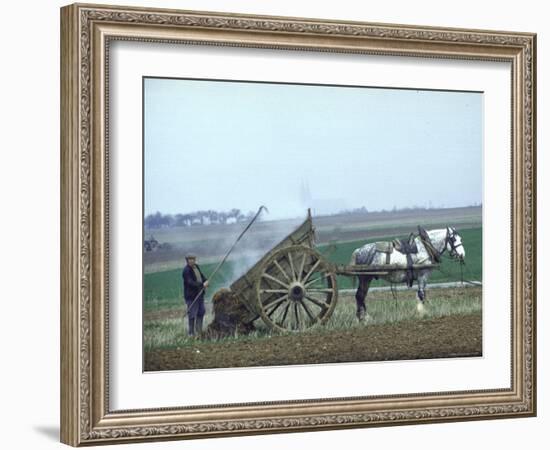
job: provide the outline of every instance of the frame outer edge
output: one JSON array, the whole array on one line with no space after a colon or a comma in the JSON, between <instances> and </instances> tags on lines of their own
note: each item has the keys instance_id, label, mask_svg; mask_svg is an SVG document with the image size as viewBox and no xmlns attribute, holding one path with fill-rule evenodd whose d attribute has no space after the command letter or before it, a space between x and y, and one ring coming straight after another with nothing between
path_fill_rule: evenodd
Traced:
<instances>
[{"instance_id":1,"label":"frame outer edge","mask_svg":"<svg viewBox=\"0 0 550 450\"><path fill-rule=\"evenodd\" d=\"M538 47L536 34L533 37L533 161L534 161L532 174L533 184L533 215L532 219L535 227L532 237L533 241L533 268L532 293L534 302L533 313L533 321L535 325L533 333L533 353L535 356L533 363L533 379L534 389L533 410L535 417L537 413L538 404L537 397L538 376L537 357L537 301L537 234L536 226L537 222L537 139L537 71L537 55Z\"/></svg>"},{"instance_id":2,"label":"frame outer edge","mask_svg":"<svg viewBox=\"0 0 550 450\"><path fill-rule=\"evenodd\" d=\"M522 343L517 350L516 364L522 365L518 378L520 398L510 398L508 405L475 404L470 407L441 408L433 411L442 415L421 414L421 410L402 410L383 412L379 416L357 413L316 416L310 415L275 418L269 417L187 423L150 423L150 414L145 410L145 423L129 427L116 421L102 425L105 404L98 403L98 398L106 393L98 376L104 367L96 361L104 354L96 348L105 336L97 328L97 318L105 312L96 303L102 285L94 280L101 275L94 267L102 253L95 246L101 235L101 214L97 216L97 171L103 168L101 159L93 158L97 141L97 101L94 78L97 73L93 65L94 36L90 24L110 21L148 26L160 19L164 26L172 22L165 21L171 10L75 4L61 9L61 436L61 442L74 446L160 440L304 431L386 425L528 416L536 412L536 341L535 306L536 254L535 241L536 225L535 116L536 38L533 34L496 32L452 29L449 35L460 34L460 44L476 47L486 46L501 50L508 49L507 58L518 51L522 75L532 75L531 83L526 84L523 76L518 89L523 102L517 105L519 111L532 113L526 120L523 116L516 131L522 135L515 141L521 150L517 163L521 174L517 194L520 198L522 233L515 238L526 257L519 266L532 277L525 277L517 291L521 299L526 291L532 305L532 315L520 308L519 326ZM351 36L351 27L337 27L339 22L212 13L172 11L177 14L201 18L186 25L173 21L175 25L210 31L225 27L233 33L243 31L250 23L253 31L293 34L304 36L324 36L335 32L338 37ZM375 27L364 31L367 38L383 36L391 41L428 43L432 40L455 46L444 29L395 25L397 34L379 35L375 28L393 27L389 24L380 25L353 23L353 27ZM525 342L531 345L532 359L525 361ZM303 29L292 29L293 20L298 20ZM527 252L521 238L530 240L531 246ZM532 58L524 60L525 52L530 50ZM135 14L150 11L160 15ZM524 199L524 189L533 195ZM523 214L527 203L530 214ZM525 131L526 124L532 127Z\"/></svg>"},{"instance_id":3,"label":"frame outer edge","mask_svg":"<svg viewBox=\"0 0 550 450\"><path fill-rule=\"evenodd\" d=\"M78 271L79 249L78 228L79 157L78 134L79 125L78 76L79 72L78 55L78 31L77 8L72 5L61 8L60 13L61 30L60 41L61 52L60 63L61 82L60 87L61 104L60 113L60 191L61 196L60 215L60 240L61 244L60 263L60 288L61 296L60 319L61 324L60 345L60 371L61 375L60 396L60 442L76 447L80 442L78 418L79 414L79 351L78 347L79 337L79 310Z\"/></svg>"},{"instance_id":4,"label":"frame outer edge","mask_svg":"<svg viewBox=\"0 0 550 450\"><path fill-rule=\"evenodd\" d=\"M530 286L531 290L531 342L532 347L531 374L532 391L531 406L532 417L536 417L538 405L537 398L538 375L537 372L537 34L533 33L531 36L531 66L530 68L532 76L530 90L531 88L531 128L529 137L531 140L530 179L531 183L531 210L529 234L531 238L531 264L530 268L531 274Z\"/></svg>"}]
</instances>

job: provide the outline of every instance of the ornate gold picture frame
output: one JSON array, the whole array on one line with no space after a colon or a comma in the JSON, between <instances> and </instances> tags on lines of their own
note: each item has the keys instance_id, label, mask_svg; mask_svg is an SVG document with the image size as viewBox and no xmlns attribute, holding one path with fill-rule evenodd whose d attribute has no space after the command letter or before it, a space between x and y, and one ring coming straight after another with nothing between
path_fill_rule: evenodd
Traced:
<instances>
[{"instance_id":1,"label":"ornate gold picture frame","mask_svg":"<svg viewBox=\"0 0 550 450\"><path fill-rule=\"evenodd\" d=\"M72 446L284 432L291 432L450 421L534 416L536 412L536 120L535 114L536 62L536 35L528 33L440 28L217 13L76 4L61 8L61 441ZM109 212L110 162L109 81L110 47L117 41L264 49L269 52L284 50L416 58L419 64L430 59L445 60L507 62L511 68L511 148L503 157L511 156L511 212L510 387L503 388L380 395L301 399L242 401L233 403L117 410L111 406L109 293L110 277Z\"/></svg>"}]
</instances>

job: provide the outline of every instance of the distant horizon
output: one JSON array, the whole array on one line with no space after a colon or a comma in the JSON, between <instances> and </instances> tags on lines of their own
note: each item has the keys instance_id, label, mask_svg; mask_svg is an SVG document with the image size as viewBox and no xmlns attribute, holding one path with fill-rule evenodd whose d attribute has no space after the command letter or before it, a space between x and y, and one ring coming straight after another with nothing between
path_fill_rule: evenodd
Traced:
<instances>
[{"instance_id":1,"label":"distant horizon","mask_svg":"<svg viewBox=\"0 0 550 450\"><path fill-rule=\"evenodd\" d=\"M478 207L482 206L482 201L477 203L452 206L438 205L426 206L428 205L415 205L399 207L391 207L379 209L370 209L365 206L357 206L346 209L319 215L335 215L352 211L357 211L364 208L369 212L390 212L394 210L425 209L450 209L472 207ZM157 209L144 215L144 217L154 214L159 213L166 215L191 214L200 210L179 211L173 212L167 212ZM224 210L213 210L216 211L229 211L233 209L237 209L244 213L254 212L258 211L246 211L241 208L235 207L230 207ZM202 211L209 211L207 209ZM265 206L269 209L268 205ZM306 211L309 208L305 208Z\"/></svg>"},{"instance_id":2,"label":"distant horizon","mask_svg":"<svg viewBox=\"0 0 550 450\"><path fill-rule=\"evenodd\" d=\"M356 215L365 214L388 213L395 213L409 211L418 211L425 210L429 211L444 210L470 208L483 208L483 203L478 204L462 205L449 207L441 206L424 207L420 205L400 208L393 208L377 210L366 210L364 213L359 211L363 208L360 207L328 214L315 214L312 210L312 217L327 217L341 215ZM271 215L268 213L263 213L259 218L263 221L274 221L295 220L306 216L307 212L307 207L304 211L303 215L290 217L267 219ZM160 211L154 211L156 212L145 215L144 218L159 213L164 216L170 216L174 217L178 215L184 215L193 213L198 211L167 213ZM256 211L250 211L250 212L256 213Z\"/></svg>"}]
</instances>

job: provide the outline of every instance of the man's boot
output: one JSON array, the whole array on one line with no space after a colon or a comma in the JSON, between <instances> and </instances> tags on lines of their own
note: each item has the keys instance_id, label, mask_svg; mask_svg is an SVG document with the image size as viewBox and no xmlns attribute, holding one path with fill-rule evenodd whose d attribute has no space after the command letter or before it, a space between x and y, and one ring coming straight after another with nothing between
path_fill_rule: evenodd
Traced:
<instances>
[{"instance_id":1,"label":"man's boot","mask_svg":"<svg viewBox=\"0 0 550 450\"><path fill-rule=\"evenodd\" d=\"M194 336L195 334L195 319L190 317L188 319L189 326L188 329L188 335L190 336Z\"/></svg>"}]
</instances>

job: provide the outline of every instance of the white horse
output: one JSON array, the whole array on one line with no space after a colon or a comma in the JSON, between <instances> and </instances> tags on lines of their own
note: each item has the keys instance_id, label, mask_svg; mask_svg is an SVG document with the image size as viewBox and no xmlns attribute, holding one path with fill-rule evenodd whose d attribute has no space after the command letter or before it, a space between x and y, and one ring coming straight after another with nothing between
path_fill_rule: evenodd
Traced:
<instances>
[{"instance_id":1,"label":"white horse","mask_svg":"<svg viewBox=\"0 0 550 450\"><path fill-rule=\"evenodd\" d=\"M356 292L357 316L360 321L364 320L366 313L366 306L365 301L371 281L375 279L381 278L392 283L408 282L411 287L414 279L418 281L417 296L420 310L426 297L425 291L426 283L432 272L433 268L428 268L432 263L437 262L445 251L449 252L450 256L458 260L463 261L465 257L465 251L461 237L454 228L448 227L444 229L427 230L423 236L419 235L414 238L411 234L408 244L412 246L416 245L416 253L411 253L408 260L406 253L394 249L390 252L380 251L380 246L375 243L367 244L355 250L352 254L350 265L371 265L382 266L388 264L404 269L389 271L388 275L359 275L359 286ZM427 269L417 268L425 264ZM411 270L409 262L416 267ZM389 241L386 245L394 247Z\"/></svg>"}]
</instances>

